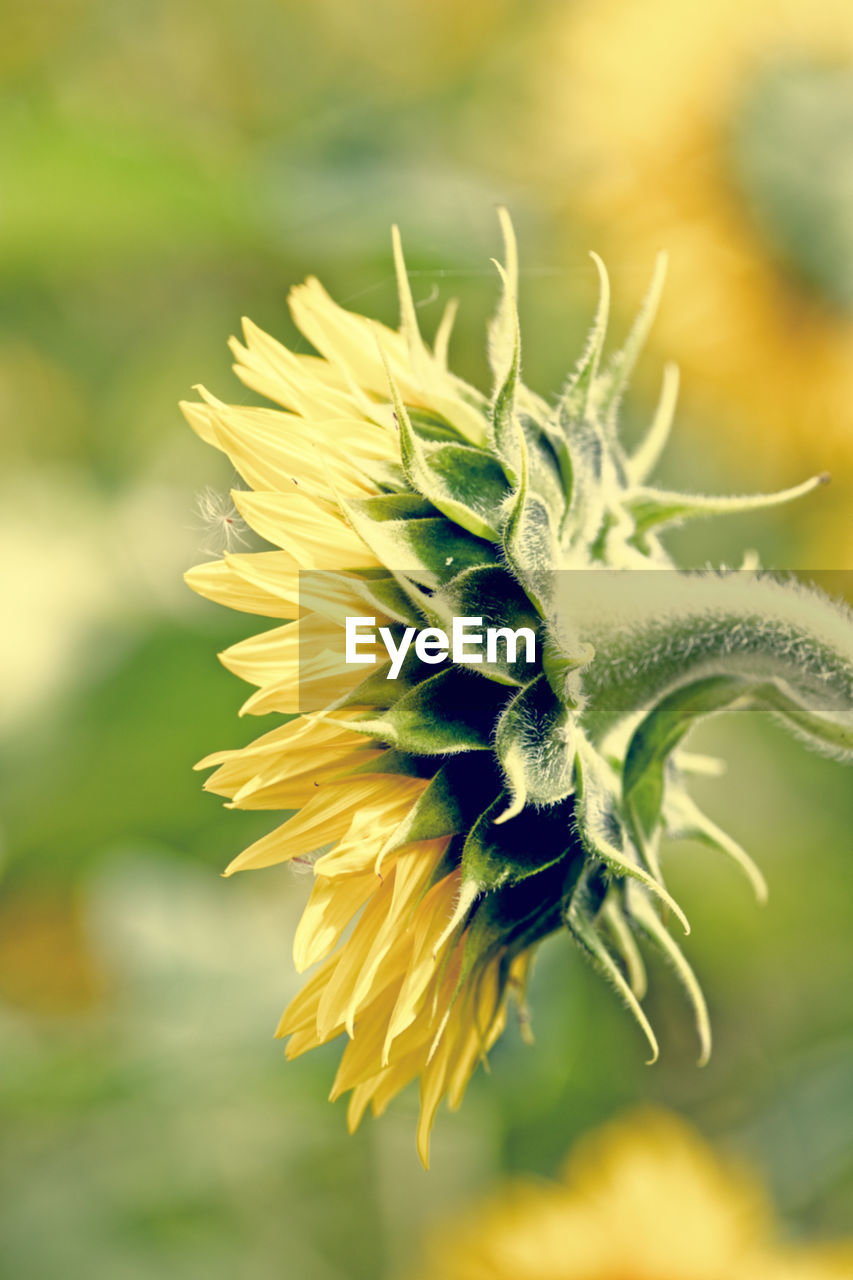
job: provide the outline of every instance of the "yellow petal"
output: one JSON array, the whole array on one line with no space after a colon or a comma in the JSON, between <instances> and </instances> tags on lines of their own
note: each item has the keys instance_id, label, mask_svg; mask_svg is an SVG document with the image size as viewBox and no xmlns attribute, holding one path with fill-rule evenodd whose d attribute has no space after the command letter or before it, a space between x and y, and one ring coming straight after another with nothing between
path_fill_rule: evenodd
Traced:
<instances>
[{"instance_id":1,"label":"yellow petal","mask_svg":"<svg viewBox=\"0 0 853 1280\"><path fill-rule=\"evenodd\" d=\"M447 1074L453 1046L451 1037L445 1036L438 1049L425 1068L421 1076L421 1087L420 1091L421 1107L417 1131L417 1149L424 1167L429 1168L430 1136L438 1106L445 1091Z\"/></svg>"},{"instance_id":2,"label":"yellow petal","mask_svg":"<svg viewBox=\"0 0 853 1280\"><path fill-rule=\"evenodd\" d=\"M348 1029L352 1032L357 1011L366 1001L381 968L397 936L405 932L412 914L434 873L438 860L431 849L427 850L413 845L398 856L393 869L393 876L389 878L392 889L384 916L379 925L374 928L370 947L360 966L350 991L345 1020Z\"/></svg>"},{"instance_id":3,"label":"yellow petal","mask_svg":"<svg viewBox=\"0 0 853 1280\"><path fill-rule=\"evenodd\" d=\"M381 883L374 874L348 876L333 882L318 876L295 934L293 953L295 967L299 973L323 958L331 951L350 922Z\"/></svg>"},{"instance_id":4,"label":"yellow petal","mask_svg":"<svg viewBox=\"0 0 853 1280\"><path fill-rule=\"evenodd\" d=\"M293 288L288 299L294 322L319 352L335 367L346 368L357 383L371 392L387 397L388 381L376 341L381 342L394 378L403 391L414 391L406 344L398 333L337 306L316 278L310 277L304 283Z\"/></svg>"},{"instance_id":5,"label":"yellow petal","mask_svg":"<svg viewBox=\"0 0 853 1280\"><path fill-rule=\"evenodd\" d=\"M258 491L305 492L333 503L336 491L345 496L364 496L376 491L376 487L359 463L359 454L351 450L346 455L346 438L342 436L339 448L333 444L326 433L306 424L304 419L276 410L261 408L228 406L217 402L210 421L217 444L228 456L241 476Z\"/></svg>"},{"instance_id":6,"label":"yellow petal","mask_svg":"<svg viewBox=\"0 0 853 1280\"><path fill-rule=\"evenodd\" d=\"M201 439L219 449L223 448L215 432L215 417L209 406L195 402L181 401L179 407L187 422Z\"/></svg>"},{"instance_id":7,"label":"yellow petal","mask_svg":"<svg viewBox=\"0 0 853 1280\"><path fill-rule=\"evenodd\" d=\"M290 599L272 592L260 580L250 581L225 560L202 563L184 573L184 579L189 587L200 595L215 602L240 611L263 615L267 617L294 617L297 607L298 587L294 578L294 595Z\"/></svg>"},{"instance_id":8,"label":"yellow petal","mask_svg":"<svg viewBox=\"0 0 853 1280\"><path fill-rule=\"evenodd\" d=\"M411 961L395 1007L391 1015L383 1048L383 1063L389 1061L393 1043L402 1032L413 1023L422 1006L423 998L429 984L439 970L443 958L435 955L435 945L444 929L459 890L460 872L456 870L433 886L420 902L412 923L413 944Z\"/></svg>"},{"instance_id":9,"label":"yellow petal","mask_svg":"<svg viewBox=\"0 0 853 1280\"><path fill-rule=\"evenodd\" d=\"M387 787L387 778L367 776L330 784L320 789L307 805L282 825L250 846L230 863L224 874L230 875L239 870L269 866L314 852L318 848L335 842L345 835L360 807L374 799Z\"/></svg>"},{"instance_id":10,"label":"yellow petal","mask_svg":"<svg viewBox=\"0 0 853 1280\"><path fill-rule=\"evenodd\" d=\"M295 493L249 492L233 490L232 497L238 511L251 527L268 541L288 552L302 568L312 570L338 570L377 567L380 563L358 535L341 519L331 514L308 495Z\"/></svg>"},{"instance_id":11,"label":"yellow petal","mask_svg":"<svg viewBox=\"0 0 853 1280\"><path fill-rule=\"evenodd\" d=\"M276 393L272 398L292 408L302 416L310 419L318 417L346 416L353 411L353 400L339 379L337 385L316 376L316 365L309 372L287 348L244 316L242 323L245 346L234 340L230 344L240 366L266 378L274 385Z\"/></svg>"},{"instance_id":12,"label":"yellow petal","mask_svg":"<svg viewBox=\"0 0 853 1280\"><path fill-rule=\"evenodd\" d=\"M298 753L299 758L316 750L326 750L338 745L343 750L368 743L369 739L365 736L336 723L316 718L298 718L265 733L245 747L220 751L210 754L194 766L197 770L246 758L281 756L285 759ZM357 716L358 712L348 709L340 709L336 714L336 720Z\"/></svg>"},{"instance_id":13,"label":"yellow petal","mask_svg":"<svg viewBox=\"0 0 853 1280\"><path fill-rule=\"evenodd\" d=\"M276 1038L282 1038L310 1032L313 1037L312 1045L318 1044L316 1025L319 1001L326 984L337 963L337 956L332 956L323 963L294 998L283 1013L276 1031ZM287 1056L298 1056L294 1053Z\"/></svg>"},{"instance_id":14,"label":"yellow petal","mask_svg":"<svg viewBox=\"0 0 853 1280\"><path fill-rule=\"evenodd\" d=\"M227 797L232 802L231 807L255 810L297 810L305 806L314 796L318 788L330 782L335 781L377 758L382 754L381 750L359 748L345 756L336 751L324 761L311 764L301 771L292 773L286 777L269 780L266 774L257 774L236 786L232 783L224 782L217 773L205 783L205 790Z\"/></svg>"}]
</instances>

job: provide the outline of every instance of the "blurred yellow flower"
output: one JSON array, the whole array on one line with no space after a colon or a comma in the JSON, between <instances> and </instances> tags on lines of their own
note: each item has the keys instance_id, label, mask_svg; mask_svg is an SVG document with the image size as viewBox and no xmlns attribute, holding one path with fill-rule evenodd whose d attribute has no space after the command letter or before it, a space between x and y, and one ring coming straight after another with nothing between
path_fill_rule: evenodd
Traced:
<instances>
[{"instance_id":1,"label":"blurred yellow flower","mask_svg":"<svg viewBox=\"0 0 853 1280\"><path fill-rule=\"evenodd\" d=\"M763 454L767 480L777 481L780 467L836 466L853 458L853 252L849 231L853 206L853 7L845 0L725 0L700 6L675 0L586 0L562 11L549 40L541 155L571 180L564 202L590 226L590 237L626 284L661 246L672 255L669 283L656 332L658 346L681 365L693 406L711 419L721 452ZM826 184L834 184L830 207L822 201Z\"/></svg>"},{"instance_id":2,"label":"blurred yellow flower","mask_svg":"<svg viewBox=\"0 0 853 1280\"><path fill-rule=\"evenodd\" d=\"M502 1187L490 1200L435 1237L430 1244L421 1280L840 1280L853 1274L853 1243L833 1249L803 1249L780 1245L775 1238L771 1208L755 1176L722 1160L681 1119L663 1112L643 1111L621 1119L579 1141L557 1182L516 1181Z\"/></svg>"}]
</instances>

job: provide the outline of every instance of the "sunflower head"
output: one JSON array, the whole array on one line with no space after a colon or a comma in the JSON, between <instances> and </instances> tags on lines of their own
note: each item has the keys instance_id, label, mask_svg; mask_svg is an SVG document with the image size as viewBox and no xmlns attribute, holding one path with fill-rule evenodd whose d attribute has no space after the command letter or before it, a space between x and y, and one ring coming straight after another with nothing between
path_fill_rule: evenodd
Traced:
<instances>
[{"instance_id":1,"label":"sunflower head","mask_svg":"<svg viewBox=\"0 0 853 1280\"><path fill-rule=\"evenodd\" d=\"M348 1038L332 1096L349 1091L351 1126L369 1105L377 1114L409 1080L421 1077L421 1155L440 1099L458 1104L469 1076L504 1027L509 995L521 1005L533 951L543 937L564 928L623 999L658 1052L641 1004L645 983L638 934L665 953L692 1000L704 1059L710 1049L707 1017L699 986L662 917L664 908L688 928L660 873L659 846L663 833L696 835L735 859L763 895L762 877L741 849L694 806L684 783L693 762L679 745L697 719L732 707L770 710L818 745L848 757L853 746L853 632L849 613L818 594L756 573L678 573L661 540L667 528L691 518L770 505L808 492L823 476L774 496L711 498L660 489L649 481L672 421L678 378L670 367L645 441L629 456L616 435L619 405L661 292L664 264L659 260L645 305L621 350L604 360L609 282L599 258L600 302L586 346L555 404L524 387L516 306L517 254L508 217L503 213L502 297L488 334L493 386L486 396L451 374L446 361L454 307L447 308L431 348L421 338L397 232L393 240L402 319L396 332L337 307L314 279L291 291L291 313L318 355L294 354L246 321L245 344L233 342L238 377L278 407L230 407L206 393L183 411L203 439L225 451L250 488L232 494L241 519L274 549L232 554L189 571L191 587L232 607L286 622L225 650L224 664L258 687L243 710L290 716L245 749L221 752L200 763L218 766L206 786L239 807L298 811L235 859L228 871L309 860L315 882L294 942L297 967L319 966L281 1020L290 1057L344 1032ZM343 662L344 636L353 619L378 627L394 660L365 667ZM439 639L461 622L495 633L494 644L451 649Z\"/></svg>"}]
</instances>

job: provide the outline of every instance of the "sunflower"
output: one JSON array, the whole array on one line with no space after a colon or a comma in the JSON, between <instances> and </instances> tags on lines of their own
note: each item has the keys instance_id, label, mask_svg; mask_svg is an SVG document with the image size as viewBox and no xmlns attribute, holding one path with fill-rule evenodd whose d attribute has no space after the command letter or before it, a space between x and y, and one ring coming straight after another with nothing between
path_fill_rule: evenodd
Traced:
<instances>
[{"instance_id":1,"label":"sunflower","mask_svg":"<svg viewBox=\"0 0 853 1280\"><path fill-rule=\"evenodd\" d=\"M457 379L446 365L452 303L428 348L418 329L398 234L393 234L402 323L395 331L339 308L313 278L290 292L291 314L318 354L294 354L248 322L232 347L240 380L279 407L229 406L206 392L183 412L202 438L225 452L250 488L231 495L241 519L275 549L228 553L186 575L196 592L234 608L283 622L224 651L224 665L256 687L243 711L289 717L248 747L210 755L199 767L217 766L206 787L241 808L297 811L233 860L226 873L291 861L310 862L315 882L294 941L297 968L317 967L278 1027L292 1057L345 1032L347 1039L332 1097L349 1092L350 1127L419 1077L422 1103L417 1145L426 1162L430 1128L441 1098L457 1106L470 1075L504 1028L510 995L521 1007L535 944L563 926L620 994L658 1051L640 1002L645 982L635 930L665 953L691 996L705 1057L710 1043L702 992L660 913L687 921L663 884L657 851L662 831L695 834L737 860L762 894L761 876L741 849L692 805L682 780L692 760L675 749L695 719L729 707L769 709L829 751L850 754L853 694L850 614L813 592L750 575L620 572L673 567L659 536L666 527L697 516L765 506L809 491L821 477L771 497L713 498L664 491L645 481L664 444L674 405L675 379L670 369L648 438L630 458L616 439L617 408L663 283L660 263L645 307L622 349L603 363L608 287L600 261L601 301L587 345L556 406L522 385L516 305L516 247L504 213L503 295L488 336L495 383L488 397ZM464 618L534 635L537 656L532 666L507 646L480 661L405 659L395 679L389 663L354 667L341 657L347 620L366 617L396 640Z\"/></svg>"},{"instance_id":2,"label":"sunflower","mask_svg":"<svg viewBox=\"0 0 853 1280\"><path fill-rule=\"evenodd\" d=\"M853 9L843 0L760 0L687 6L676 0L609 0L574 5L550 32L542 129L554 135L540 149L576 177L567 203L591 227L601 248L633 271L663 244L672 256L671 278L657 333L661 348L680 364L701 412L710 410L716 441L723 432L726 447L760 454L769 475L776 466L813 459L818 441L824 465L848 467L853 437L853 281L850 252L851 76L853 72Z\"/></svg>"},{"instance_id":3,"label":"sunflower","mask_svg":"<svg viewBox=\"0 0 853 1280\"><path fill-rule=\"evenodd\" d=\"M432 1239L422 1276L453 1280L628 1280L842 1280L853 1268L853 1243L820 1249L783 1246L774 1238L772 1210L757 1179L741 1167L721 1160L688 1125L672 1114L650 1110L631 1114L580 1140L557 1181L520 1181L503 1186L487 1202Z\"/></svg>"}]
</instances>

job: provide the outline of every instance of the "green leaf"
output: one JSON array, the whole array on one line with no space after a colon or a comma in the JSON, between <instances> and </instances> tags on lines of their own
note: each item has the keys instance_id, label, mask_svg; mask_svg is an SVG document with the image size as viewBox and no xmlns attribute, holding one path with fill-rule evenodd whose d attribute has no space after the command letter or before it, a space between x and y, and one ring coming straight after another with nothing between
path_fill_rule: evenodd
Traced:
<instances>
[{"instance_id":1,"label":"green leaf","mask_svg":"<svg viewBox=\"0 0 853 1280\"><path fill-rule=\"evenodd\" d=\"M636 533L640 538L649 531L679 525L691 519L745 512L780 505L806 495L829 481L828 473L822 473L794 487L774 493L728 497L712 497L672 492L650 488L635 489L626 502L636 527Z\"/></svg>"},{"instance_id":2,"label":"green leaf","mask_svg":"<svg viewBox=\"0 0 853 1280\"><path fill-rule=\"evenodd\" d=\"M750 693L751 687L744 679L728 676L711 676L679 688L659 702L648 714L634 732L626 752L622 786L623 804L633 823L639 826L641 835L651 837L660 819L664 790L664 771L667 759L691 727L701 718L730 707Z\"/></svg>"}]
</instances>

